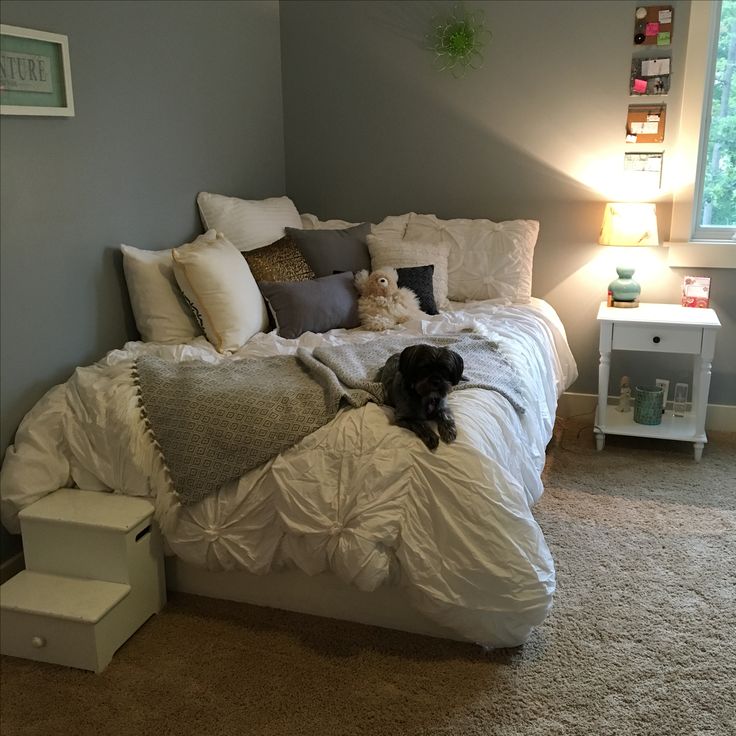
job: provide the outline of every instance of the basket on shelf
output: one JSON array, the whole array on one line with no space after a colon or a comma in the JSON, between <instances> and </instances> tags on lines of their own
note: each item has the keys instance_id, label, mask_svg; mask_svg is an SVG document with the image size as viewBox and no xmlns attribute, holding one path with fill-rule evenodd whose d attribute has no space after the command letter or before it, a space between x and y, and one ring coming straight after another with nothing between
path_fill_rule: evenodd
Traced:
<instances>
[{"instance_id":1,"label":"basket on shelf","mask_svg":"<svg viewBox=\"0 0 736 736\"><path fill-rule=\"evenodd\" d=\"M656 425L661 424L662 418L662 408L663 388L660 386L636 386L634 390L634 422L646 425Z\"/></svg>"}]
</instances>

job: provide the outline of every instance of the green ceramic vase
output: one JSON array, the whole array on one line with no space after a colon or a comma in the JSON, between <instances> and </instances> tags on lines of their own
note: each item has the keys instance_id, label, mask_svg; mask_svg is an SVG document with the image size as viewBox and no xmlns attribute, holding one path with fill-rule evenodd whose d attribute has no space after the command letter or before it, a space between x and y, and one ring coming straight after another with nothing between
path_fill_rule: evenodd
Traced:
<instances>
[{"instance_id":1,"label":"green ceramic vase","mask_svg":"<svg viewBox=\"0 0 736 736\"><path fill-rule=\"evenodd\" d=\"M635 269L628 267L617 267L616 270L619 277L611 282L608 287L611 292L614 301L632 302L638 299L641 291L641 287L632 277Z\"/></svg>"}]
</instances>

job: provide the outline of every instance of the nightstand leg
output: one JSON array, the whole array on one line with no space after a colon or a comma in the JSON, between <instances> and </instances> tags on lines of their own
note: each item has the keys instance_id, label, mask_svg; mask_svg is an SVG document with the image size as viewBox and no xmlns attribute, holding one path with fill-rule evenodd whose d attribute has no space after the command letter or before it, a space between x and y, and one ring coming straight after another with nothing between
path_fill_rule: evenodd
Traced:
<instances>
[{"instance_id":1,"label":"nightstand leg","mask_svg":"<svg viewBox=\"0 0 736 736\"><path fill-rule=\"evenodd\" d=\"M600 429L605 427L607 406L608 402L608 392L610 372L610 352L601 351L599 365L598 402L596 416L596 425L594 429L596 437L596 447L599 452L604 448L605 442L605 433Z\"/></svg>"},{"instance_id":2,"label":"nightstand leg","mask_svg":"<svg viewBox=\"0 0 736 736\"><path fill-rule=\"evenodd\" d=\"M694 458L696 462L700 462L703 453L704 443L700 442L694 442Z\"/></svg>"},{"instance_id":3,"label":"nightstand leg","mask_svg":"<svg viewBox=\"0 0 736 736\"><path fill-rule=\"evenodd\" d=\"M692 410L695 416L695 427L696 435L704 435L707 406L711 376L711 369L712 365L710 361L699 356L694 359L694 370L695 368L694 380L693 403Z\"/></svg>"}]
</instances>

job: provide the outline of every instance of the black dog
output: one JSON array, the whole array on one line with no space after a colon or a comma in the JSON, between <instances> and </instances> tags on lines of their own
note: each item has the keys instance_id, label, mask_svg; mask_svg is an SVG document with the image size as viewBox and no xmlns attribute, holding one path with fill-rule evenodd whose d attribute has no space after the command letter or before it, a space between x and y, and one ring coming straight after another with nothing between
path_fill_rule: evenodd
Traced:
<instances>
[{"instance_id":1,"label":"black dog","mask_svg":"<svg viewBox=\"0 0 736 736\"><path fill-rule=\"evenodd\" d=\"M380 379L383 385L386 403L395 409L396 425L411 430L432 450L437 448L440 438L447 443L454 441L457 435L454 418L447 402L447 396L452 386L457 385L462 378L464 366L462 357L450 349L419 344L405 348L401 353L392 355L381 370ZM428 423L431 419L436 421L439 437Z\"/></svg>"}]
</instances>

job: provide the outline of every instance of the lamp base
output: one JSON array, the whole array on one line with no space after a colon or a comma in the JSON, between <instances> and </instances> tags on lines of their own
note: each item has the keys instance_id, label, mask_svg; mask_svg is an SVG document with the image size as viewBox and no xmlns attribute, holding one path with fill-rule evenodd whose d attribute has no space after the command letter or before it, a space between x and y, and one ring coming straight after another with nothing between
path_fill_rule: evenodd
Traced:
<instances>
[{"instance_id":1,"label":"lamp base","mask_svg":"<svg viewBox=\"0 0 736 736\"><path fill-rule=\"evenodd\" d=\"M621 301L613 300L611 306L621 308L634 308L639 307L639 303L638 299L633 301Z\"/></svg>"}]
</instances>

